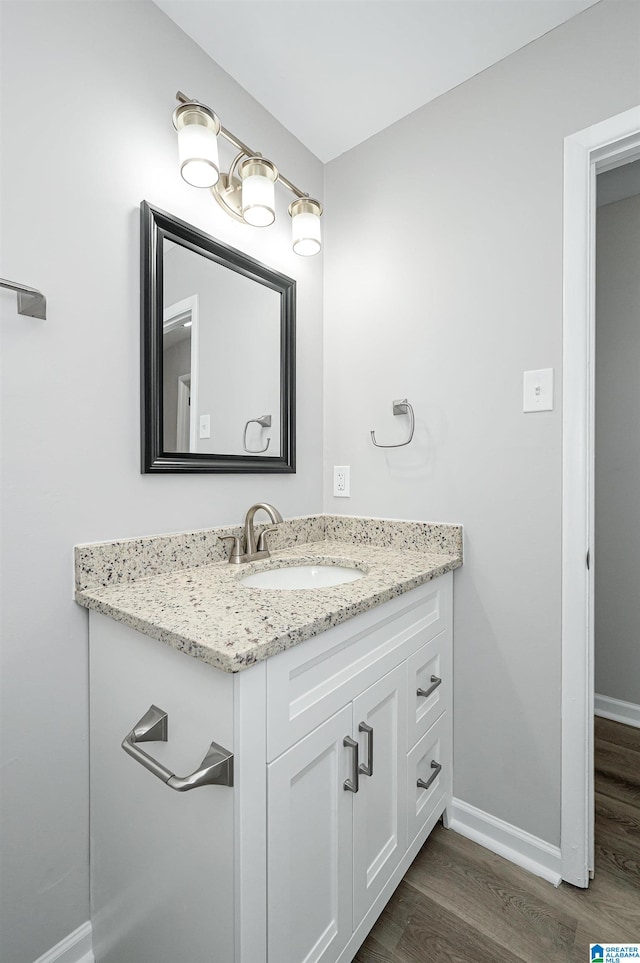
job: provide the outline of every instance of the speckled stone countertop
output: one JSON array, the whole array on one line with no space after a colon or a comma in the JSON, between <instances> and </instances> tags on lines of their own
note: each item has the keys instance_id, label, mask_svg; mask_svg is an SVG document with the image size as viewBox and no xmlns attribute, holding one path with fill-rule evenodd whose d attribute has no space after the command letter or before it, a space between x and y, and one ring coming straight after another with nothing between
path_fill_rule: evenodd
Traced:
<instances>
[{"instance_id":1,"label":"speckled stone countertop","mask_svg":"<svg viewBox=\"0 0 640 963\"><path fill-rule=\"evenodd\" d=\"M460 526L336 516L312 516L283 522L269 560L231 566L224 559L219 534L236 533L235 527L76 547L76 601L221 670L235 673L462 565L462 531ZM247 575L269 568L320 562L360 568L366 575L357 581L330 587L299 590L250 589L239 581ZM288 540L290 546L275 548Z\"/></svg>"}]
</instances>

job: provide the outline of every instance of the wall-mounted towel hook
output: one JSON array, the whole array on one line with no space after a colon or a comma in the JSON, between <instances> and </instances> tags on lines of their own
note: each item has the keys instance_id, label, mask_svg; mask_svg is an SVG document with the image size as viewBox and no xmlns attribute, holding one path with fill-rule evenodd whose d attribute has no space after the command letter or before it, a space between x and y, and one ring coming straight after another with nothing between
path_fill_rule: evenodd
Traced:
<instances>
[{"instance_id":1,"label":"wall-mounted towel hook","mask_svg":"<svg viewBox=\"0 0 640 963\"><path fill-rule=\"evenodd\" d=\"M247 439L247 430L250 423L256 423L263 427L271 427L272 421L272 415L264 415L257 418L248 420L245 425L244 431L243 444L244 450L249 453L261 453L266 451L269 446L271 438L267 438L265 447L262 449L253 450L248 448L246 443Z\"/></svg>"},{"instance_id":2,"label":"wall-mounted towel hook","mask_svg":"<svg viewBox=\"0 0 640 963\"><path fill-rule=\"evenodd\" d=\"M373 443L376 447L387 448L403 447L407 445L412 441L415 425L415 418L412 406L407 399L393 400L393 415L409 414L410 420L409 438L404 442L396 444L388 445L379 444L376 440L374 430L371 431L371 438Z\"/></svg>"},{"instance_id":3,"label":"wall-mounted towel hook","mask_svg":"<svg viewBox=\"0 0 640 963\"><path fill-rule=\"evenodd\" d=\"M21 315L46 320L46 298L39 290L4 279L0 279L0 287L15 291L17 295L18 313Z\"/></svg>"}]
</instances>

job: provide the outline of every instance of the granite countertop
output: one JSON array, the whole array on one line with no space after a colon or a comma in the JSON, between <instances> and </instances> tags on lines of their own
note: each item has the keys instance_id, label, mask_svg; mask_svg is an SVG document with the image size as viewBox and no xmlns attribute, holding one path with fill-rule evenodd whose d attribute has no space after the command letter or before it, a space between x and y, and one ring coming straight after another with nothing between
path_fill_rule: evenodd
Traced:
<instances>
[{"instance_id":1,"label":"granite countertop","mask_svg":"<svg viewBox=\"0 0 640 963\"><path fill-rule=\"evenodd\" d=\"M403 540L387 521L382 535L360 525L339 525L339 539L326 521L315 524L317 518L326 520L329 516L316 516L310 532L307 518L298 528L298 538L310 533L312 540L273 551L269 560L237 565L200 558L189 568L190 554L180 559L174 547L171 565L166 561L154 575L127 577L126 567L118 568L113 562L113 545L125 548L131 558L143 551L152 552L147 540L103 544L112 551L99 579L95 573L96 545L76 548L76 600L85 607L96 610L219 669L235 673L462 565L462 539L460 526L437 526L438 532L451 528L436 539L424 536L425 522L418 538ZM357 581L325 588L275 590L246 587L240 580L255 571L316 562L360 568L366 575ZM85 574L92 567L93 584ZM179 537L161 536L166 542ZM392 544L371 544L375 541Z\"/></svg>"}]
</instances>

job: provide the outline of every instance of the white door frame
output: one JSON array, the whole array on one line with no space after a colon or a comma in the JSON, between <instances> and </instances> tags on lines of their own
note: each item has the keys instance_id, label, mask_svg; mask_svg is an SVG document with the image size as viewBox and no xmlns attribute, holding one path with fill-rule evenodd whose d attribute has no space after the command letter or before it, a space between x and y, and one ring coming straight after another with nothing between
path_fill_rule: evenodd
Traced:
<instances>
[{"instance_id":1,"label":"white door frame","mask_svg":"<svg viewBox=\"0 0 640 963\"><path fill-rule=\"evenodd\" d=\"M194 451L191 441L192 423L190 407L191 381L191 373L178 376L178 391L176 437L176 452Z\"/></svg>"},{"instance_id":2,"label":"white door frame","mask_svg":"<svg viewBox=\"0 0 640 963\"><path fill-rule=\"evenodd\" d=\"M198 452L198 414L199 392L199 294L194 294L171 305L164 309L163 316L163 333L167 333L177 327L187 324L191 327L190 388L190 411L189 452Z\"/></svg>"},{"instance_id":3,"label":"white door frame","mask_svg":"<svg viewBox=\"0 0 640 963\"><path fill-rule=\"evenodd\" d=\"M595 336L595 231L597 174L640 157L640 107L636 107L565 138L564 166L563 345L562 648L562 715L561 836L562 879L585 888L594 867L594 784L593 714L594 710L593 552L594 512L593 485L594 466ZM587 570L586 559L588 549L593 564Z\"/></svg>"}]
</instances>

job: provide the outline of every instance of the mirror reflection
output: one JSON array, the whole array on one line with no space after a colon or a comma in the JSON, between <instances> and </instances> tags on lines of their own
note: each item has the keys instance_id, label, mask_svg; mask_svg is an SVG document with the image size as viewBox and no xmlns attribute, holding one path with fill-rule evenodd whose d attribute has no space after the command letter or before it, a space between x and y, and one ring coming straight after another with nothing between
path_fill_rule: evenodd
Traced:
<instances>
[{"instance_id":1,"label":"mirror reflection","mask_svg":"<svg viewBox=\"0 0 640 963\"><path fill-rule=\"evenodd\" d=\"M163 244L163 441L165 452L252 454L268 457L281 454L279 417L280 405L280 297L279 293L165 238Z\"/></svg>"},{"instance_id":2,"label":"mirror reflection","mask_svg":"<svg viewBox=\"0 0 640 963\"><path fill-rule=\"evenodd\" d=\"M205 234L192 226L143 202L141 206L142 230L142 472L295 472L295 281Z\"/></svg>"}]
</instances>

